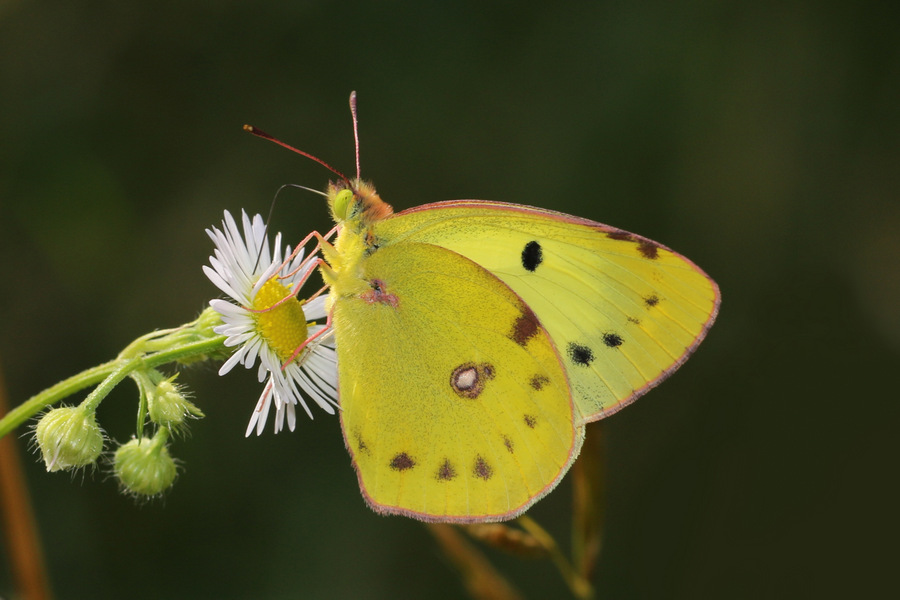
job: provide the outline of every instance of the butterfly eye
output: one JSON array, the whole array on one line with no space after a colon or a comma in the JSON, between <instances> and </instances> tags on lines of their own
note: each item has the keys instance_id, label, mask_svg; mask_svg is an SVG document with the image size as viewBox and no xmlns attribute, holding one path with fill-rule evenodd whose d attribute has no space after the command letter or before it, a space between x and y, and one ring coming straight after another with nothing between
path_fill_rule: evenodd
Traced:
<instances>
[{"instance_id":1,"label":"butterfly eye","mask_svg":"<svg viewBox=\"0 0 900 600\"><path fill-rule=\"evenodd\" d=\"M343 189L332 199L332 211L334 218L338 221L343 221L352 216L352 208L354 204L354 195L352 189Z\"/></svg>"}]
</instances>

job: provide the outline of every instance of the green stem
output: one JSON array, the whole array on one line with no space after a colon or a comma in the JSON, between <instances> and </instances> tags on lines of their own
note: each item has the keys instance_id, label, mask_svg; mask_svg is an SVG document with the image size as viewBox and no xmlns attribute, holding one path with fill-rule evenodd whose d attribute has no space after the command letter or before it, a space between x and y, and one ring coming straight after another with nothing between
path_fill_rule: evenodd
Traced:
<instances>
[{"instance_id":1,"label":"green stem","mask_svg":"<svg viewBox=\"0 0 900 600\"><path fill-rule=\"evenodd\" d=\"M103 399L110 389L135 368L152 367L198 355L210 354L222 348L226 336L216 336L177 346L165 351L158 352L145 357L119 358L88 369L56 384L34 396L12 410L0 419L0 438L1 438L44 409L55 404L64 398L92 385L104 382L85 399L93 409Z\"/></svg>"},{"instance_id":2,"label":"green stem","mask_svg":"<svg viewBox=\"0 0 900 600\"><path fill-rule=\"evenodd\" d=\"M148 381L149 377L142 371L138 371L131 374L138 387L139 393L139 405L137 413L135 435L139 438L143 437L143 430L149 408L149 395L153 392Z\"/></svg>"},{"instance_id":3,"label":"green stem","mask_svg":"<svg viewBox=\"0 0 900 600\"><path fill-rule=\"evenodd\" d=\"M145 348L150 341L165 337L184 330L184 327L178 327L161 330L158 330L142 335L129 344L119 355L121 357L130 357L138 355L146 351Z\"/></svg>"},{"instance_id":4,"label":"green stem","mask_svg":"<svg viewBox=\"0 0 900 600\"><path fill-rule=\"evenodd\" d=\"M166 442L169 437L169 427L160 427L154 436L153 441L154 448L158 454L161 448L165 447Z\"/></svg>"},{"instance_id":5,"label":"green stem","mask_svg":"<svg viewBox=\"0 0 900 600\"><path fill-rule=\"evenodd\" d=\"M226 336L216 336L197 341L179 345L169 350L157 352L143 358L144 364L150 367L155 367L167 363L181 360L195 356L212 353L222 349Z\"/></svg>"},{"instance_id":6,"label":"green stem","mask_svg":"<svg viewBox=\"0 0 900 600\"><path fill-rule=\"evenodd\" d=\"M10 411L0 419L0 439L8 433L45 408L54 404L64 398L101 381L109 375L115 368L119 361L114 360L89 369L56 384L29 399Z\"/></svg>"},{"instance_id":7,"label":"green stem","mask_svg":"<svg viewBox=\"0 0 900 600\"><path fill-rule=\"evenodd\" d=\"M535 521L527 515L523 515L518 518L519 524L529 533L537 539L549 552L551 558L557 567L566 583L576 598L583 599L592 598L594 592L591 583L579 575L569 561L560 550L553 537Z\"/></svg>"}]
</instances>

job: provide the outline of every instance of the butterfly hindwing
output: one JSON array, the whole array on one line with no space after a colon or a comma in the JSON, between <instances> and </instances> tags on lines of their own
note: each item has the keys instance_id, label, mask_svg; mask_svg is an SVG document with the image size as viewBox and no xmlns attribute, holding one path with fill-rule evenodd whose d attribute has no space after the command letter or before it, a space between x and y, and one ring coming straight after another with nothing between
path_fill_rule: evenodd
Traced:
<instances>
[{"instance_id":1,"label":"butterfly hindwing","mask_svg":"<svg viewBox=\"0 0 900 600\"><path fill-rule=\"evenodd\" d=\"M564 363L581 423L597 420L627 405L676 369L702 340L718 312L719 294L716 284L691 261L659 244L609 226L547 210L495 202L459 201L423 205L377 222L372 229L377 243L386 246L416 242L447 248L475 262L504 282L530 307L549 334Z\"/></svg>"},{"instance_id":2,"label":"butterfly hindwing","mask_svg":"<svg viewBox=\"0 0 900 600\"><path fill-rule=\"evenodd\" d=\"M333 296L333 321L337 343L342 425L364 495L372 507L381 512L403 514L421 519L458 522L502 520L519 514L556 485L578 453L583 435L560 354L526 302L492 273L465 257L437 245L398 241L377 249L361 260L361 277L369 287Z\"/></svg>"}]
</instances>

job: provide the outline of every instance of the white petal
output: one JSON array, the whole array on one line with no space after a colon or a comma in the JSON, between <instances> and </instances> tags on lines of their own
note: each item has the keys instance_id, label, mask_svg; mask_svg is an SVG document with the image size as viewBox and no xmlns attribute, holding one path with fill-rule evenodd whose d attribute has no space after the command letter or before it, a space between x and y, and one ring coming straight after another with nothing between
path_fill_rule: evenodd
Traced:
<instances>
[{"instance_id":1,"label":"white petal","mask_svg":"<svg viewBox=\"0 0 900 600\"><path fill-rule=\"evenodd\" d=\"M231 371L234 366L240 362L241 356L239 353L235 353L219 368L218 374L221 376Z\"/></svg>"}]
</instances>

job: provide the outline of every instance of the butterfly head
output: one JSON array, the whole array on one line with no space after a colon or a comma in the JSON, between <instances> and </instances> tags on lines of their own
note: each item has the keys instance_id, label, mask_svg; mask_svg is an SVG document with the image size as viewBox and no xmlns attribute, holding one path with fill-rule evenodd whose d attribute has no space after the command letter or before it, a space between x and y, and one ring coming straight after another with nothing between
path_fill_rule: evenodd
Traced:
<instances>
[{"instance_id":1,"label":"butterfly head","mask_svg":"<svg viewBox=\"0 0 900 600\"><path fill-rule=\"evenodd\" d=\"M364 227L373 222L389 216L393 211L392 207L382 200L371 183L356 179L351 180L340 180L330 183L327 190L327 196L332 215L337 224L356 224Z\"/></svg>"}]
</instances>

